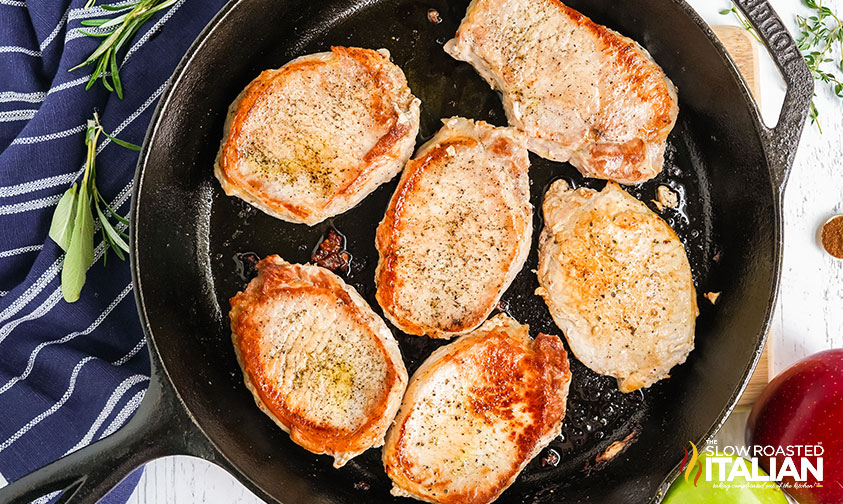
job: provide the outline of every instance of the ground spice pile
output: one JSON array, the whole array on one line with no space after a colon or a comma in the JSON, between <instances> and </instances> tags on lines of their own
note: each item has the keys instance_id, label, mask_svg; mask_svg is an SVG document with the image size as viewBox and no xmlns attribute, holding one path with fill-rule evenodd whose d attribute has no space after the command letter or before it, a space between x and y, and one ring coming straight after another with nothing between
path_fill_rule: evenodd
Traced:
<instances>
[{"instance_id":1,"label":"ground spice pile","mask_svg":"<svg viewBox=\"0 0 843 504\"><path fill-rule=\"evenodd\" d=\"M826 222L822 229L821 238L822 244L826 251L834 257L843 259L843 216L837 216Z\"/></svg>"}]
</instances>

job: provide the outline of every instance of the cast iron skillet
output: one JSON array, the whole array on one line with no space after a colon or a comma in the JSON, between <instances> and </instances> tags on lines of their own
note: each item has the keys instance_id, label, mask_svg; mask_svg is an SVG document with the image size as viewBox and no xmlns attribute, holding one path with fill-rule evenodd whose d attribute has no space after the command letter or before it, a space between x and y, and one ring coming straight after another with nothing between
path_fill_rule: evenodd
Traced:
<instances>
[{"instance_id":1,"label":"cast iron skillet","mask_svg":"<svg viewBox=\"0 0 843 504\"><path fill-rule=\"evenodd\" d=\"M329 458L302 451L258 409L242 383L229 338L228 298L244 287L247 278L238 274L236 260L242 253L277 254L292 262L306 262L323 233L332 225L347 236L347 248L355 258L346 279L379 311L373 292L374 234L396 182L384 185L353 210L314 228L283 223L223 194L211 171L228 103L263 69L278 67L296 56L327 49L332 44L389 49L423 103L420 142L432 136L441 118L458 115L505 124L500 101L469 65L451 60L440 47L453 34L466 9L467 1L419 0L233 0L211 22L181 62L151 124L137 170L132 215L132 263L138 307L152 356L152 384L138 412L122 430L11 484L0 493L1 502L25 502L50 491L66 489L61 500L93 502L144 461L171 454L192 454L221 464L264 500L286 503L394 502L376 449L368 451L341 470L332 470ZM657 503L675 474L686 442L702 443L716 431L737 400L759 356L777 290L781 250L781 196L812 92L812 80L790 36L765 0L738 0L770 49L787 83L787 94L777 128L765 128L741 78L708 27L682 0L569 0L571 6L644 44L679 88L680 116L669 142L665 171L655 180L628 190L644 202L654 198L657 185L666 183L682 194L683 207L663 213L686 245L699 292L722 291L716 307L701 298L695 352L665 380L642 393L620 394L613 379L596 375L573 359L573 380L563 435L550 445L562 458L556 467L533 460L500 502ZM526 266L504 297L502 308L537 331L559 334L541 300L535 296L536 244ZM572 167L531 156L532 203L538 210L546 185L561 176L576 186L602 187L602 182L582 179ZM410 373L440 342L396 333ZM626 450L607 462L600 456L612 443L627 439ZM437 8L443 20L439 25L428 20L428 8ZM536 211L534 237L539 235L541 212Z\"/></svg>"}]
</instances>

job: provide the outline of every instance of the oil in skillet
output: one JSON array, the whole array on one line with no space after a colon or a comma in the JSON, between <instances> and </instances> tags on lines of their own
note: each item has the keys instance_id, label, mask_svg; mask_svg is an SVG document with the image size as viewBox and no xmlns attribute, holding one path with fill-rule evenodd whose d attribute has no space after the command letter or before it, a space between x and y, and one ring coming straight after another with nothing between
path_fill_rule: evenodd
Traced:
<instances>
[{"instance_id":1,"label":"oil in skillet","mask_svg":"<svg viewBox=\"0 0 843 504\"><path fill-rule=\"evenodd\" d=\"M261 258L255 252L239 252L234 254L232 258L235 265L235 271L239 278L244 281L249 281L256 276L257 273L256 266Z\"/></svg>"}]
</instances>

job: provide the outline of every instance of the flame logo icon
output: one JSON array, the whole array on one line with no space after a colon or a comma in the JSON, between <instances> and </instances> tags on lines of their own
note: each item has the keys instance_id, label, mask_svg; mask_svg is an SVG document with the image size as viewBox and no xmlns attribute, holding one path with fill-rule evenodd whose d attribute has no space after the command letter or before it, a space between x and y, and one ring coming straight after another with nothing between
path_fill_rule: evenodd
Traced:
<instances>
[{"instance_id":1,"label":"flame logo icon","mask_svg":"<svg viewBox=\"0 0 843 504\"><path fill-rule=\"evenodd\" d=\"M680 466L680 472L684 470L684 478L686 483L690 483L689 479L693 473L695 467L699 467L696 475L693 479L693 484L695 488L702 474L703 470L701 462L699 458L698 450L694 443L689 441L692 448L689 461L689 453L687 448L683 447L684 452L684 456Z\"/></svg>"}]
</instances>

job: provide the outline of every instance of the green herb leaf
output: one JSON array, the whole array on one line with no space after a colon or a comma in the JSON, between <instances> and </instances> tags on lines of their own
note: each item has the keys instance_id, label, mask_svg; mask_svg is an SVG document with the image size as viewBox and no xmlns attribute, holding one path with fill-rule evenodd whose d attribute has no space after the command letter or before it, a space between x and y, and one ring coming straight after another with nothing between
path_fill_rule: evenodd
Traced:
<instances>
[{"instance_id":1,"label":"green herb leaf","mask_svg":"<svg viewBox=\"0 0 843 504\"><path fill-rule=\"evenodd\" d=\"M843 20L828 7L822 5L822 0L803 0L804 5L813 10L813 15L807 16L796 15L796 22L799 33L796 43L815 81L824 83L829 85L836 96L843 98L843 81L824 67L829 65L843 70ZM760 40L748 21L741 14L733 2L731 8L720 10L721 14L733 13L741 24L754 35L756 39ZM809 110L809 116L812 123L816 125L821 134L822 130L819 121L819 113L815 99L811 103Z\"/></svg>"},{"instance_id":2,"label":"green herb leaf","mask_svg":"<svg viewBox=\"0 0 843 504\"><path fill-rule=\"evenodd\" d=\"M96 113L94 113L94 119L88 119L86 122L86 130L85 143L88 144L94 141L94 137L96 133L98 126L98 119Z\"/></svg>"},{"instance_id":3,"label":"green herb leaf","mask_svg":"<svg viewBox=\"0 0 843 504\"><path fill-rule=\"evenodd\" d=\"M819 113L817 108L815 104L815 100L812 100L810 104L809 111L809 116L811 120L812 124L816 125L820 133L822 134L822 129L819 120ZM816 97L816 94L813 95Z\"/></svg>"},{"instance_id":4,"label":"green herb leaf","mask_svg":"<svg viewBox=\"0 0 843 504\"><path fill-rule=\"evenodd\" d=\"M102 24L102 28L116 27L122 23L128 18L128 14L122 14L112 19L106 20L106 22Z\"/></svg>"},{"instance_id":5,"label":"green herb leaf","mask_svg":"<svg viewBox=\"0 0 843 504\"><path fill-rule=\"evenodd\" d=\"M65 301L72 303L79 299L81 291L86 279L86 274L93 261L93 247L94 223L91 211L91 199L84 185L81 185L78 195L72 235L62 270L61 283L62 293Z\"/></svg>"},{"instance_id":6,"label":"green herb leaf","mask_svg":"<svg viewBox=\"0 0 843 504\"><path fill-rule=\"evenodd\" d=\"M115 247L113 243L111 247L111 248L120 261L124 261L128 252L129 251L124 251L119 247Z\"/></svg>"},{"instance_id":7,"label":"green herb leaf","mask_svg":"<svg viewBox=\"0 0 843 504\"><path fill-rule=\"evenodd\" d=\"M85 35L93 37L106 37L110 35L109 33L96 33L90 32L80 29L79 28L79 32Z\"/></svg>"},{"instance_id":8,"label":"green herb leaf","mask_svg":"<svg viewBox=\"0 0 843 504\"><path fill-rule=\"evenodd\" d=\"M136 151L141 151L141 147L138 145L119 139L103 131L103 134L118 145L128 149Z\"/></svg>"},{"instance_id":9,"label":"green herb leaf","mask_svg":"<svg viewBox=\"0 0 843 504\"><path fill-rule=\"evenodd\" d=\"M128 225L128 221L111 208L99 192L96 185L96 155L98 139L102 133L120 145L132 148L136 146L105 133L96 111L88 122L85 137L87 152L84 174L81 183L72 185L60 199L53 217L49 235L67 252L62 269L61 286L64 299L68 302L74 302L79 299L81 290L85 283L87 271L93 262L94 212L99 219L105 244L103 262L107 261L108 249L112 249L117 257L123 260L130 249L126 241L129 237L110 223L108 214L101 209L100 203L122 224Z\"/></svg>"},{"instance_id":10,"label":"green herb leaf","mask_svg":"<svg viewBox=\"0 0 843 504\"><path fill-rule=\"evenodd\" d=\"M112 246L116 249L121 249L126 252L130 251L128 245L114 228L103 213L98 204L94 204L95 208L103 230L110 241Z\"/></svg>"},{"instance_id":11,"label":"green herb leaf","mask_svg":"<svg viewBox=\"0 0 843 504\"><path fill-rule=\"evenodd\" d=\"M64 251L67 251L70 245L75 216L77 195L77 184L74 183L64 194L59 201L53 216L49 233L50 238L54 240Z\"/></svg>"},{"instance_id":12,"label":"green herb leaf","mask_svg":"<svg viewBox=\"0 0 843 504\"><path fill-rule=\"evenodd\" d=\"M843 81L828 70L828 67L843 69L843 20L829 8L823 5L821 0L803 0L804 4L815 12L807 17L797 15L796 20L800 33L797 44L815 81L824 83L830 86L836 96L843 98ZM809 114L812 123L822 132L818 118L819 113L815 100L811 103Z\"/></svg>"},{"instance_id":13,"label":"green herb leaf","mask_svg":"<svg viewBox=\"0 0 843 504\"><path fill-rule=\"evenodd\" d=\"M108 91L112 92L114 91L113 87L109 84L107 77L104 73L102 70L103 76L101 80L103 85ZM102 61L101 59L102 65L100 66L104 67L108 64L108 59L103 59Z\"/></svg>"},{"instance_id":14,"label":"green herb leaf","mask_svg":"<svg viewBox=\"0 0 843 504\"><path fill-rule=\"evenodd\" d=\"M121 215L109 205L105 199L98 193L97 193L100 203L102 203L110 214L120 222L128 226L129 225L129 221Z\"/></svg>"},{"instance_id":15,"label":"green herb leaf","mask_svg":"<svg viewBox=\"0 0 843 504\"><path fill-rule=\"evenodd\" d=\"M119 99L123 99L122 85L119 76L119 71L116 56L116 51L112 51L110 61L112 82L117 95Z\"/></svg>"},{"instance_id":16,"label":"green herb leaf","mask_svg":"<svg viewBox=\"0 0 843 504\"><path fill-rule=\"evenodd\" d=\"M103 9L109 11L113 11L117 12L130 9L137 5L137 2L132 3L125 5L111 5L105 4L100 7Z\"/></svg>"},{"instance_id":17,"label":"green herb leaf","mask_svg":"<svg viewBox=\"0 0 843 504\"><path fill-rule=\"evenodd\" d=\"M83 62L68 71L72 71L88 65L95 65L91 78L85 87L89 90L95 81L100 80L105 88L116 93L121 99L123 95L123 86L118 73L117 54L123 47L154 14L172 6L178 0L140 0L124 6L101 5L104 10L122 13L112 18L96 19L81 21L84 26L97 26L102 30L107 30L106 34L83 31L85 35L95 37L104 38L98 47ZM85 7L94 5L95 0L89 0Z\"/></svg>"},{"instance_id":18,"label":"green herb leaf","mask_svg":"<svg viewBox=\"0 0 843 504\"><path fill-rule=\"evenodd\" d=\"M758 35L754 28L746 17L742 13L732 1L731 8L727 9L722 9L719 13L722 15L734 14L735 19L739 22L742 27L746 30L761 44L761 40Z\"/></svg>"},{"instance_id":19,"label":"green herb leaf","mask_svg":"<svg viewBox=\"0 0 843 504\"><path fill-rule=\"evenodd\" d=\"M110 20L108 19L86 19L88 20L84 20L80 21L80 24L84 26L95 26L93 27L100 26Z\"/></svg>"}]
</instances>

